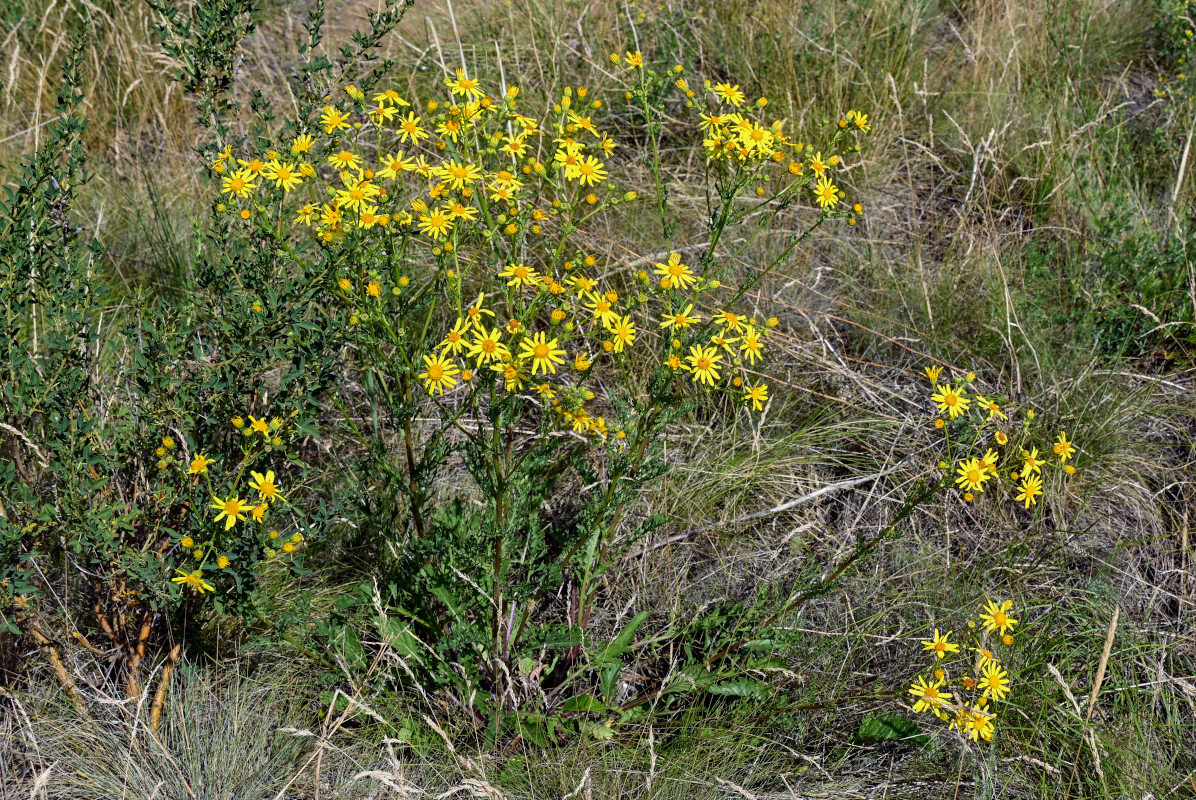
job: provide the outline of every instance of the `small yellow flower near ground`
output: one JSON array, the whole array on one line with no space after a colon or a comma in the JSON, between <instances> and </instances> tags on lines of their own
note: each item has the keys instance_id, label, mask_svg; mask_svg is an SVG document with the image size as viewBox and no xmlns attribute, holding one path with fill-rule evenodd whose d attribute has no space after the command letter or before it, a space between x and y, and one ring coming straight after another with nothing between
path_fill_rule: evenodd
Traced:
<instances>
[{"instance_id":1,"label":"small yellow flower near ground","mask_svg":"<svg viewBox=\"0 0 1196 800\"><path fill-rule=\"evenodd\" d=\"M909 690L910 694L918 698L913 707L915 712L931 712L941 719L947 719L946 712L953 698L952 693L941 690L942 681L938 680L931 682L926 681L919 675Z\"/></svg>"},{"instance_id":2,"label":"small yellow flower near ground","mask_svg":"<svg viewBox=\"0 0 1196 800\"><path fill-rule=\"evenodd\" d=\"M1011 617L1012 601L1006 600L999 604L993 601L989 600L984 608L984 612L980 614L980 618L985 624L985 628L988 633L998 631L1003 635L1018 623L1017 619Z\"/></svg>"},{"instance_id":3,"label":"small yellow flower near ground","mask_svg":"<svg viewBox=\"0 0 1196 800\"><path fill-rule=\"evenodd\" d=\"M961 489L970 491L983 492L983 483L992 477L987 467L986 462L982 462L978 459L972 458L961 463L958 467L958 475L955 481Z\"/></svg>"},{"instance_id":4,"label":"small yellow flower near ground","mask_svg":"<svg viewBox=\"0 0 1196 800\"><path fill-rule=\"evenodd\" d=\"M457 382L454 376L458 374L458 369L454 363L439 354L423 355L425 371L419 374L418 378L424 382L425 389L430 394L438 393L442 394L446 388L452 388Z\"/></svg>"},{"instance_id":5,"label":"small yellow flower near ground","mask_svg":"<svg viewBox=\"0 0 1196 800\"><path fill-rule=\"evenodd\" d=\"M751 405L752 410L758 411L762 411L763 405L768 399L768 385L761 383L754 387L746 387L743 400Z\"/></svg>"},{"instance_id":6,"label":"small yellow flower near ground","mask_svg":"<svg viewBox=\"0 0 1196 800\"><path fill-rule=\"evenodd\" d=\"M942 372L943 368L937 364L932 366L928 366L924 368L924 373L926 377L931 384L936 384Z\"/></svg>"},{"instance_id":7,"label":"small yellow flower near ground","mask_svg":"<svg viewBox=\"0 0 1196 800\"><path fill-rule=\"evenodd\" d=\"M197 593L202 594L206 591L210 592L214 592L214 587L203 580L203 573L199 570L189 573L176 569L180 577L172 578L172 582L193 588Z\"/></svg>"},{"instance_id":8,"label":"small yellow flower near ground","mask_svg":"<svg viewBox=\"0 0 1196 800\"><path fill-rule=\"evenodd\" d=\"M939 629L935 628L932 640L923 640L921 643L925 651L932 652L937 659L942 660L946 655L960 652L960 645L952 643L948 641L952 631L940 636Z\"/></svg>"},{"instance_id":9,"label":"small yellow flower near ground","mask_svg":"<svg viewBox=\"0 0 1196 800\"><path fill-rule=\"evenodd\" d=\"M932 402L936 403L940 411L947 412L951 420L956 418L966 411L971 401L961 390L957 390L949 384L945 385L936 385L936 391L931 397Z\"/></svg>"},{"instance_id":10,"label":"small yellow flower near ground","mask_svg":"<svg viewBox=\"0 0 1196 800\"><path fill-rule=\"evenodd\" d=\"M1053 446L1053 450L1054 454L1059 456L1061 462L1065 462L1075 455L1076 450L1072 442L1068 441L1065 432L1060 432L1056 441Z\"/></svg>"},{"instance_id":11,"label":"small yellow flower near ground","mask_svg":"<svg viewBox=\"0 0 1196 800\"><path fill-rule=\"evenodd\" d=\"M1030 475L1025 477L1019 487L1019 492L1015 498L1015 501L1024 503L1026 509L1037 503L1037 498L1043 494L1041 477L1037 475Z\"/></svg>"},{"instance_id":12,"label":"small yellow flower near ground","mask_svg":"<svg viewBox=\"0 0 1196 800\"><path fill-rule=\"evenodd\" d=\"M238 497L231 495L224 499L213 497L212 508L219 511L214 520L218 523L222 518L225 522L225 530L231 529L239 521L246 519L249 506Z\"/></svg>"},{"instance_id":13,"label":"small yellow flower near ground","mask_svg":"<svg viewBox=\"0 0 1196 800\"><path fill-rule=\"evenodd\" d=\"M206 473L210 464L214 463L213 459L209 459L202 455L197 453L192 459L188 471L189 474L199 474Z\"/></svg>"},{"instance_id":14,"label":"small yellow flower near ground","mask_svg":"<svg viewBox=\"0 0 1196 800\"><path fill-rule=\"evenodd\" d=\"M250 487L257 491L262 500L269 502L279 499L284 499L279 491L275 481L275 476L274 472L269 470L263 475L262 473L251 471L251 476Z\"/></svg>"},{"instance_id":15,"label":"small yellow flower near ground","mask_svg":"<svg viewBox=\"0 0 1196 800\"><path fill-rule=\"evenodd\" d=\"M223 569L227 568L231 563L229 558L225 555L222 554L217 557L216 562L218 568Z\"/></svg>"}]
</instances>

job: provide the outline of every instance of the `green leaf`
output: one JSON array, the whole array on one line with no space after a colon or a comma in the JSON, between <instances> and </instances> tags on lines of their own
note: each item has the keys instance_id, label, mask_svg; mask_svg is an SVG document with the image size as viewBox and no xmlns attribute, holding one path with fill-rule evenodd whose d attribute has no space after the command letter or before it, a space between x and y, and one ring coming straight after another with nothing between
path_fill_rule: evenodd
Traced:
<instances>
[{"instance_id":1,"label":"green leaf","mask_svg":"<svg viewBox=\"0 0 1196 800\"><path fill-rule=\"evenodd\" d=\"M892 713L883 713L864 720L852 735L852 741L856 743L873 744L888 741L909 741L920 747L928 743L929 737L921 732L919 726L910 720Z\"/></svg>"},{"instance_id":2,"label":"green leaf","mask_svg":"<svg viewBox=\"0 0 1196 800\"><path fill-rule=\"evenodd\" d=\"M767 685L754 679L743 677L719 682L709 687L707 691L712 694L742 697L760 697L768 694L771 690Z\"/></svg>"},{"instance_id":3,"label":"green leaf","mask_svg":"<svg viewBox=\"0 0 1196 800\"><path fill-rule=\"evenodd\" d=\"M589 712L602 713L609 710L608 706L596 698L590 695L580 695L568 699L563 705L562 710L568 712Z\"/></svg>"}]
</instances>

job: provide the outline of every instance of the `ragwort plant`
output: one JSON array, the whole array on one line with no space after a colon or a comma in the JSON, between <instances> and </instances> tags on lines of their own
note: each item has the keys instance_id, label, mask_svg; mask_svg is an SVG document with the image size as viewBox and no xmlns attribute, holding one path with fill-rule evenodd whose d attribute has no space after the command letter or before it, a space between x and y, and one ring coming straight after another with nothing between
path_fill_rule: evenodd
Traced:
<instances>
[{"instance_id":1,"label":"ragwort plant","mask_svg":"<svg viewBox=\"0 0 1196 800\"><path fill-rule=\"evenodd\" d=\"M498 735L520 711L540 711L595 681L609 695L643 612L610 640L596 641L589 624L602 596L602 577L621 551L664 520L634 519L626 512L640 491L668 469L657 445L667 426L708 398L724 397L747 413L762 411L770 395L759 371L776 319L760 320L739 309L739 301L817 227L831 219L855 220L832 176L870 124L865 113L848 111L817 147L795 142L781 121L766 118L767 100L748 103L740 87L722 83L691 89L680 66L654 71L639 52L611 55L621 82L612 89L566 86L533 110L516 85L489 86L462 66L446 77L437 97L407 97L371 72L348 84L330 62L306 72L300 91L310 102L297 117L278 121L263 112L248 139L219 123L204 157L219 195L212 204L229 250L270 254L278 267L310 275L311 299L344 330L345 367L358 377L331 398L364 456L360 468L378 488L364 502L378 510L370 523L385 544L390 564L343 606L372 609L383 617L382 633L419 685L436 687ZM674 240L676 217L661 170L660 139L666 114L683 114L708 166L708 244L696 249ZM661 225L662 256L628 264L604 264L583 246L586 229L605 214L646 201ZM723 234L749 224L755 240L781 212L804 205L812 210L775 259L732 286ZM254 312L270 317L272 275L227 279L252 297ZM653 178L648 201L619 167L639 160ZM349 617L325 629L350 652L362 651ZM611 96L635 135L621 141L612 134ZM308 30L315 40L321 19L314 11Z\"/></svg>"}]
</instances>

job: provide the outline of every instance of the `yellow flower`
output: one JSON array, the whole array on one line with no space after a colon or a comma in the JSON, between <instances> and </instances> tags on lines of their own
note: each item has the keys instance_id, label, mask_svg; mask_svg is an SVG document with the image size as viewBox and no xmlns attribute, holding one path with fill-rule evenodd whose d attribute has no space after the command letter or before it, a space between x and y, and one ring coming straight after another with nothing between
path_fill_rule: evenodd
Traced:
<instances>
[{"instance_id":1,"label":"yellow flower","mask_svg":"<svg viewBox=\"0 0 1196 800\"><path fill-rule=\"evenodd\" d=\"M520 361L532 360L532 376L542 372L556 374L556 365L565 363L564 356L566 351L559 348L557 339L548 340L545 332L539 332L529 339L525 338L521 341Z\"/></svg>"},{"instance_id":2,"label":"yellow flower","mask_svg":"<svg viewBox=\"0 0 1196 800\"><path fill-rule=\"evenodd\" d=\"M985 624L986 632L998 631L1003 635L1011 628L1018 623L1017 619L1011 617L1009 613L1012 608L1012 601L1007 600L998 605L995 601L987 600L983 613L980 614L980 618Z\"/></svg>"},{"instance_id":3,"label":"yellow flower","mask_svg":"<svg viewBox=\"0 0 1196 800\"><path fill-rule=\"evenodd\" d=\"M501 330L498 326L488 332L483 325L479 323L473 342L469 344L468 357L476 359L479 365L485 365L497 360L505 361L510 359L511 354L507 346L500 341Z\"/></svg>"},{"instance_id":4,"label":"yellow flower","mask_svg":"<svg viewBox=\"0 0 1196 800\"><path fill-rule=\"evenodd\" d=\"M961 463L958 468L958 475L955 481L961 490L983 492L983 483L992 477L987 466L987 462L982 462L978 459L972 458Z\"/></svg>"},{"instance_id":5,"label":"yellow flower","mask_svg":"<svg viewBox=\"0 0 1196 800\"><path fill-rule=\"evenodd\" d=\"M539 278L535 270L522 264L511 264L505 267L503 271L499 272L499 277L508 278L507 285L518 287L528 286L534 288L538 282Z\"/></svg>"},{"instance_id":6,"label":"yellow flower","mask_svg":"<svg viewBox=\"0 0 1196 800\"><path fill-rule=\"evenodd\" d=\"M429 214L421 214L419 220L420 232L438 241L446 236L453 227L452 219L446 210L437 208Z\"/></svg>"},{"instance_id":7,"label":"yellow flower","mask_svg":"<svg viewBox=\"0 0 1196 800\"><path fill-rule=\"evenodd\" d=\"M455 355L460 355L462 350L467 346L464 338L472 326L462 318L458 318L453 328L446 334L445 338L441 343L442 352L446 352Z\"/></svg>"},{"instance_id":8,"label":"yellow flower","mask_svg":"<svg viewBox=\"0 0 1196 800\"><path fill-rule=\"evenodd\" d=\"M1002 412L1000 406L992 400L986 398L978 394L974 396L978 405L989 412L987 420L991 421L994 417L998 417L1004 420L1008 419L1007 415Z\"/></svg>"},{"instance_id":9,"label":"yellow flower","mask_svg":"<svg viewBox=\"0 0 1196 800\"><path fill-rule=\"evenodd\" d=\"M480 88L480 83L475 79L470 79L464 69L456 69L456 78L446 78L445 83L452 95L463 95L467 100L484 97L484 93Z\"/></svg>"},{"instance_id":10,"label":"yellow flower","mask_svg":"<svg viewBox=\"0 0 1196 800\"><path fill-rule=\"evenodd\" d=\"M1026 509L1037 502L1037 497L1043 495L1041 475L1027 475L1023 480L1019 487L1019 492L1014 501L1020 502L1024 501Z\"/></svg>"},{"instance_id":11,"label":"yellow flower","mask_svg":"<svg viewBox=\"0 0 1196 800\"><path fill-rule=\"evenodd\" d=\"M762 411L763 405L768 399L768 388L766 384L761 383L754 387L746 387L743 400L750 404L752 409L756 411Z\"/></svg>"},{"instance_id":12,"label":"yellow flower","mask_svg":"<svg viewBox=\"0 0 1196 800\"><path fill-rule=\"evenodd\" d=\"M258 419L251 415L249 416L250 430L260 433L265 436L270 436L270 430L269 425L265 418Z\"/></svg>"},{"instance_id":13,"label":"yellow flower","mask_svg":"<svg viewBox=\"0 0 1196 800\"><path fill-rule=\"evenodd\" d=\"M176 569L180 577L171 578L172 582L188 586L196 590L197 593L202 594L206 591L210 592L214 592L214 587L203 580L203 573L199 570L189 573Z\"/></svg>"},{"instance_id":14,"label":"yellow flower","mask_svg":"<svg viewBox=\"0 0 1196 800\"><path fill-rule=\"evenodd\" d=\"M813 190L815 195L815 200L820 207L824 210L834 208L837 204L839 200L838 189L829 178L821 177L817 182Z\"/></svg>"},{"instance_id":15,"label":"yellow flower","mask_svg":"<svg viewBox=\"0 0 1196 800\"><path fill-rule=\"evenodd\" d=\"M984 667L979 683L983 690L983 695L995 701L1002 701L1009 691L1008 672L994 662Z\"/></svg>"},{"instance_id":16,"label":"yellow flower","mask_svg":"<svg viewBox=\"0 0 1196 800\"><path fill-rule=\"evenodd\" d=\"M231 195L242 199L248 197L249 193L256 188L256 184L252 183L253 175L249 170L243 169L231 173L222 179L222 193Z\"/></svg>"},{"instance_id":17,"label":"yellow flower","mask_svg":"<svg viewBox=\"0 0 1196 800\"><path fill-rule=\"evenodd\" d=\"M712 91L724 102L726 102L738 108L745 101L745 93L740 89L739 85L733 85L726 83L718 83L713 86Z\"/></svg>"},{"instance_id":18,"label":"yellow flower","mask_svg":"<svg viewBox=\"0 0 1196 800\"><path fill-rule=\"evenodd\" d=\"M618 353L623 351L625 347L633 345L637 335L636 326L629 315L620 317L616 316L615 320L609 329L612 335L613 347L614 352Z\"/></svg>"},{"instance_id":19,"label":"yellow flower","mask_svg":"<svg viewBox=\"0 0 1196 800\"><path fill-rule=\"evenodd\" d=\"M942 372L942 367L938 365L924 367L924 373L930 383L932 384L936 384Z\"/></svg>"},{"instance_id":20,"label":"yellow flower","mask_svg":"<svg viewBox=\"0 0 1196 800\"><path fill-rule=\"evenodd\" d=\"M691 314L694 305L691 302L684 310L677 314L671 315L666 315L661 323L661 327L666 329L670 327L673 327L679 330L701 321L701 316L698 314Z\"/></svg>"},{"instance_id":21,"label":"yellow flower","mask_svg":"<svg viewBox=\"0 0 1196 800\"><path fill-rule=\"evenodd\" d=\"M937 391L931 397L932 402L936 403L939 410L948 412L950 418L954 419L962 414L968 407L970 401L961 390L957 390L952 385L940 385L936 387Z\"/></svg>"},{"instance_id":22,"label":"yellow flower","mask_svg":"<svg viewBox=\"0 0 1196 800\"><path fill-rule=\"evenodd\" d=\"M918 676L915 683L910 687L909 693L918 698L913 707L915 712L931 712L941 719L946 719L946 711L950 706L950 701L954 698L952 693L941 691L942 681L938 680L931 682L925 681L922 676Z\"/></svg>"},{"instance_id":23,"label":"yellow flower","mask_svg":"<svg viewBox=\"0 0 1196 800\"><path fill-rule=\"evenodd\" d=\"M935 628L932 641L923 640L921 643L925 651L932 652L937 659L942 660L948 653L957 653L961 650L958 644L950 643L948 639L952 632L940 636L938 628Z\"/></svg>"},{"instance_id":24,"label":"yellow flower","mask_svg":"<svg viewBox=\"0 0 1196 800\"><path fill-rule=\"evenodd\" d=\"M739 350L745 354L750 364L754 365L756 360L762 357L759 336L759 331L749 324L740 340Z\"/></svg>"},{"instance_id":25,"label":"yellow flower","mask_svg":"<svg viewBox=\"0 0 1196 800\"><path fill-rule=\"evenodd\" d=\"M675 288L683 290L689 289L696 279L689 267L681 263L681 254L672 252L669 257L667 264L656 262L654 273L663 277L661 283L662 288Z\"/></svg>"},{"instance_id":26,"label":"yellow flower","mask_svg":"<svg viewBox=\"0 0 1196 800\"><path fill-rule=\"evenodd\" d=\"M416 144L422 139L427 138L429 135L425 129L420 126L421 119L412 112L409 112L407 116L398 123L398 135L401 141Z\"/></svg>"},{"instance_id":27,"label":"yellow flower","mask_svg":"<svg viewBox=\"0 0 1196 800\"><path fill-rule=\"evenodd\" d=\"M1065 432L1060 432L1057 440L1053 446L1053 452L1060 457L1061 462L1065 462L1073 456L1076 451L1072 442L1068 441Z\"/></svg>"},{"instance_id":28,"label":"yellow flower","mask_svg":"<svg viewBox=\"0 0 1196 800\"><path fill-rule=\"evenodd\" d=\"M983 669L990 665L995 665L999 663L992 651L984 648L973 648L978 655L978 667L983 670Z\"/></svg>"},{"instance_id":29,"label":"yellow flower","mask_svg":"<svg viewBox=\"0 0 1196 800\"><path fill-rule=\"evenodd\" d=\"M1023 476L1027 476L1033 473L1041 473L1041 467L1044 462L1038 458L1038 451L1036 447L1029 452L1023 451L1023 455L1024 467L1022 471Z\"/></svg>"},{"instance_id":30,"label":"yellow flower","mask_svg":"<svg viewBox=\"0 0 1196 800\"><path fill-rule=\"evenodd\" d=\"M218 523L221 519L225 519L225 530L231 529L239 521L246 519L248 508L247 504L243 503L238 497L229 495L225 500L213 496L212 508L220 511L213 520Z\"/></svg>"},{"instance_id":31,"label":"yellow flower","mask_svg":"<svg viewBox=\"0 0 1196 800\"><path fill-rule=\"evenodd\" d=\"M231 563L229 558L225 555L222 554L217 556L216 563L219 569L223 569L227 568Z\"/></svg>"},{"instance_id":32,"label":"yellow flower","mask_svg":"<svg viewBox=\"0 0 1196 800\"><path fill-rule=\"evenodd\" d=\"M604 168L604 164L595 157L582 155L578 157L573 165L566 167L565 177L576 180L583 186L593 186L609 177Z\"/></svg>"},{"instance_id":33,"label":"yellow flower","mask_svg":"<svg viewBox=\"0 0 1196 800\"><path fill-rule=\"evenodd\" d=\"M268 502L272 502L277 499L284 499L280 493L275 482L275 476L274 472L268 470L265 475L251 470L251 476L250 487L258 491L260 498Z\"/></svg>"},{"instance_id":34,"label":"yellow flower","mask_svg":"<svg viewBox=\"0 0 1196 800\"><path fill-rule=\"evenodd\" d=\"M712 386L720 379L718 362L723 358L714 347L704 348L700 346L691 346L689 355L685 358L689 363L687 368L692 374L694 382L706 384Z\"/></svg>"},{"instance_id":35,"label":"yellow flower","mask_svg":"<svg viewBox=\"0 0 1196 800\"><path fill-rule=\"evenodd\" d=\"M631 69L642 68L643 64L642 54L638 51L626 51L624 58L627 67Z\"/></svg>"},{"instance_id":36,"label":"yellow flower","mask_svg":"<svg viewBox=\"0 0 1196 800\"><path fill-rule=\"evenodd\" d=\"M204 456L197 453L191 461L188 471L189 474L199 474L206 473L210 464L214 463L213 459L209 459Z\"/></svg>"},{"instance_id":37,"label":"yellow flower","mask_svg":"<svg viewBox=\"0 0 1196 800\"><path fill-rule=\"evenodd\" d=\"M458 369L455 364L439 354L423 355L425 371L419 374L419 379L424 382L425 389L430 394L438 392L442 394L445 388L452 388L457 382L454 376L458 374Z\"/></svg>"},{"instance_id":38,"label":"yellow flower","mask_svg":"<svg viewBox=\"0 0 1196 800\"><path fill-rule=\"evenodd\" d=\"M867 132L871 130L871 126L868 120L868 115L857 111L849 111L846 117L850 120L853 120L857 128L862 131Z\"/></svg>"},{"instance_id":39,"label":"yellow flower","mask_svg":"<svg viewBox=\"0 0 1196 800\"><path fill-rule=\"evenodd\" d=\"M320 122L323 127L325 134L331 135L334 131L347 128L349 114L341 112L333 106L324 106Z\"/></svg>"}]
</instances>

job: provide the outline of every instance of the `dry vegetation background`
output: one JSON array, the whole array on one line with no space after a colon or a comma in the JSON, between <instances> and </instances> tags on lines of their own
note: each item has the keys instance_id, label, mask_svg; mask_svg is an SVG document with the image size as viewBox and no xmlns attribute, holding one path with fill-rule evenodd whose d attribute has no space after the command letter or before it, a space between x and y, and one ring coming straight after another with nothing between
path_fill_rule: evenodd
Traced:
<instances>
[{"instance_id":1,"label":"dry vegetation background","mask_svg":"<svg viewBox=\"0 0 1196 800\"><path fill-rule=\"evenodd\" d=\"M861 531L874 531L938 457L921 366L939 362L1058 421L1082 448L1081 470L1067 490L1047 495L1046 522L1027 536L1009 511L942 500L912 518L911 529L783 625L784 668L771 677L794 705L783 714L728 711L691 728L623 731L611 742L584 741L544 753L471 749L468 742L407 752L387 733L409 716L453 729L442 709L395 697L363 721L327 713L310 664L262 653L223 665L192 664L172 687L167 724L155 737L116 716L100 730L83 726L37 675L5 689L0 733L0 797L171 797L185 775L197 797L410 797L454 791L479 797L1196 797L1196 582L1193 561L1196 272L1192 262L1191 104L1155 91L1176 73L1175 4L1147 0L859 1L840 0L629 3L525 0L417 2L388 48L400 65L395 84L416 96L462 58L479 73L576 84L601 82L608 52L634 47L765 95L798 132L855 107L874 115L873 138L843 176L867 211L852 235L817 236L756 293L760 314L779 316L786 346L771 407L757 427L720 428L695 415L667 445L679 469L643 509L669 513L668 529L607 578L611 593L663 626L717 602L777 593L847 551ZM140 3L35 0L0 4L0 164L33 150L53 109L57 64L80 12L92 15L95 41L87 56L87 144L95 176L82 195L80 222L106 247L105 266L129 292L185 292L196 257L192 223L207 201L192 152L193 112L169 75L148 8ZM897 709L925 631L996 595L1015 598L1026 623L1027 679L1014 697L1015 717L992 747L964 749L944 735L923 746L856 743L849 734L871 712ZM285 106L289 61L308 3L275 1L261 6L262 25L245 43L240 93L260 90ZM630 216L595 234L589 248L614 266L649 252L643 222ZM700 163L677 157L668 162L673 197L698 208ZM359 26L365 2L330 2L330 41ZM1120 609L1100 698L1089 701L1114 609ZM308 583L326 598L338 591L317 576ZM702 241L700 214L681 240ZM94 669L83 652L71 668Z\"/></svg>"}]
</instances>

